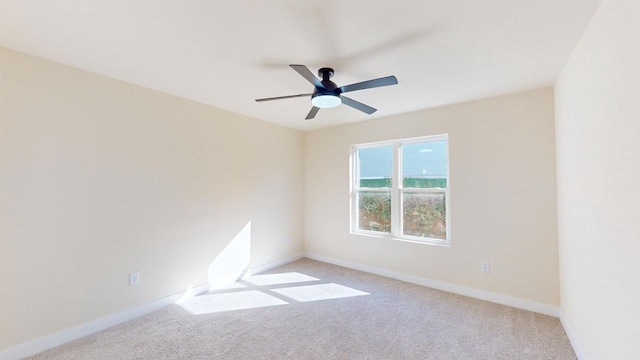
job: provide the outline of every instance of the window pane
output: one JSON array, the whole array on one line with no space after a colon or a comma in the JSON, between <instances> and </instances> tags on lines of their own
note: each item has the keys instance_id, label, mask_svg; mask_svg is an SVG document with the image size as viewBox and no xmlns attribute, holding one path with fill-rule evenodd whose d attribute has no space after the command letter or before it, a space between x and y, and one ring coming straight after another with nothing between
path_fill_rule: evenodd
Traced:
<instances>
[{"instance_id":1,"label":"window pane","mask_svg":"<svg viewBox=\"0 0 640 360\"><path fill-rule=\"evenodd\" d=\"M446 240L446 205L444 193L425 193L403 192L403 235L406 235Z\"/></svg>"},{"instance_id":2,"label":"window pane","mask_svg":"<svg viewBox=\"0 0 640 360\"><path fill-rule=\"evenodd\" d=\"M385 147L380 147L361 149L358 150L359 177L359 187L380 188L388 188L392 187L392 180L393 146L383 146Z\"/></svg>"},{"instance_id":3,"label":"window pane","mask_svg":"<svg viewBox=\"0 0 640 360\"><path fill-rule=\"evenodd\" d=\"M363 230L376 231L390 233L391 229L391 193L388 191L361 191L358 193L359 211L359 229Z\"/></svg>"},{"instance_id":4,"label":"window pane","mask_svg":"<svg viewBox=\"0 0 640 360\"><path fill-rule=\"evenodd\" d=\"M435 141L430 142L402 145L402 162L403 188L447 188L447 148L446 141Z\"/></svg>"}]
</instances>

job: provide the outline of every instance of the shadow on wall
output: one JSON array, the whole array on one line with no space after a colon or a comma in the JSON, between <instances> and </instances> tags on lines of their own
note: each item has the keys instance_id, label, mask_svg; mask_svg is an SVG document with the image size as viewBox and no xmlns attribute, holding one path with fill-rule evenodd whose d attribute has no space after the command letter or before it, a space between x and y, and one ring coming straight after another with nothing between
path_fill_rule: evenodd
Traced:
<instances>
[{"instance_id":1,"label":"shadow on wall","mask_svg":"<svg viewBox=\"0 0 640 360\"><path fill-rule=\"evenodd\" d=\"M209 290L216 290L243 277L247 271L250 263L251 247L251 222L250 220L232 240L208 266L208 282Z\"/></svg>"}]
</instances>

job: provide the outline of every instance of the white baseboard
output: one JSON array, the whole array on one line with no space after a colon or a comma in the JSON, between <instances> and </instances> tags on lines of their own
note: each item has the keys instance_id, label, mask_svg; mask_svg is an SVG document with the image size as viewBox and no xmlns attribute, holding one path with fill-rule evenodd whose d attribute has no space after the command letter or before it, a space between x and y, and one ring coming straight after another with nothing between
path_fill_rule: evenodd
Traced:
<instances>
[{"instance_id":1,"label":"white baseboard","mask_svg":"<svg viewBox=\"0 0 640 360\"><path fill-rule=\"evenodd\" d=\"M483 300L551 316L555 317L559 317L559 307L511 296L464 286L396 272L384 269L320 255L306 252L305 257L315 260L382 276L432 288Z\"/></svg>"},{"instance_id":2,"label":"white baseboard","mask_svg":"<svg viewBox=\"0 0 640 360\"><path fill-rule=\"evenodd\" d=\"M247 272L247 276L255 275L262 272L267 271L280 266L302 259L305 255L302 253L298 253L282 259L276 261L251 268L249 272Z\"/></svg>"},{"instance_id":3,"label":"white baseboard","mask_svg":"<svg viewBox=\"0 0 640 360\"><path fill-rule=\"evenodd\" d=\"M575 353L578 360L583 360L587 359L583 356L583 353L580 348L575 337L575 335L572 329L564 317L562 313L563 312L560 312L559 317L561 323L573 348Z\"/></svg>"},{"instance_id":4,"label":"white baseboard","mask_svg":"<svg viewBox=\"0 0 640 360\"><path fill-rule=\"evenodd\" d=\"M39 353L46 350L125 322L158 310L169 305L173 304L186 297L196 296L209 290L208 284L204 284L191 289L189 289L174 295L145 304L92 321L42 337L8 349L0 351L0 360L10 360L19 359ZM248 269L245 273L245 275L257 274L303 258L303 254L299 253L280 260Z\"/></svg>"},{"instance_id":5,"label":"white baseboard","mask_svg":"<svg viewBox=\"0 0 640 360\"><path fill-rule=\"evenodd\" d=\"M5 360L10 360L19 359L39 353L46 350L105 329L133 319L150 313L172 304L185 295L187 290L179 293L148 303L131 308L114 314L54 333L2 351L0 353L0 359ZM196 287L191 290L191 294L199 294L208 291L208 285L204 284Z\"/></svg>"}]
</instances>

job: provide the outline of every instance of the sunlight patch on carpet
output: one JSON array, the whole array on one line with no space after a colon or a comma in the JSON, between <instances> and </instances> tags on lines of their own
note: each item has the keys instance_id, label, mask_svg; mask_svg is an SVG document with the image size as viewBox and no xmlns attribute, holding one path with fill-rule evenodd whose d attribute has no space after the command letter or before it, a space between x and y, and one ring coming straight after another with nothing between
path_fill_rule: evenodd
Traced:
<instances>
[{"instance_id":1,"label":"sunlight patch on carpet","mask_svg":"<svg viewBox=\"0 0 640 360\"><path fill-rule=\"evenodd\" d=\"M244 279L248 283L259 286L263 286L285 284L304 282L315 281L319 281L320 279L296 272L289 272L287 273L269 274L252 276Z\"/></svg>"},{"instance_id":2,"label":"sunlight patch on carpet","mask_svg":"<svg viewBox=\"0 0 640 360\"><path fill-rule=\"evenodd\" d=\"M201 295L177 304L194 315L214 313L237 310L257 308L281 305L285 305L289 303L275 297L256 290L228 293Z\"/></svg>"},{"instance_id":3,"label":"sunlight patch on carpet","mask_svg":"<svg viewBox=\"0 0 640 360\"><path fill-rule=\"evenodd\" d=\"M369 293L358 290L345 286L333 283L327 284L300 286L276 289L270 290L279 294L300 302L306 302L324 300L344 298L367 295L369 295Z\"/></svg>"},{"instance_id":4,"label":"sunlight patch on carpet","mask_svg":"<svg viewBox=\"0 0 640 360\"><path fill-rule=\"evenodd\" d=\"M235 289L246 288L246 286L242 284L237 282L233 282L233 283L226 284L221 286L217 289L215 290L224 290Z\"/></svg>"}]
</instances>

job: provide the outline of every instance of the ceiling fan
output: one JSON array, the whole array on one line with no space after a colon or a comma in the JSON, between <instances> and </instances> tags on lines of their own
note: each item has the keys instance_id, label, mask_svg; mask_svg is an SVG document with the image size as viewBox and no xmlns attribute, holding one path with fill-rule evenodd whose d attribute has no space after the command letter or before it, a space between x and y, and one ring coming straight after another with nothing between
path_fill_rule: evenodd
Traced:
<instances>
[{"instance_id":1,"label":"ceiling fan","mask_svg":"<svg viewBox=\"0 0 640 360\"><path fill-rule=\"evenodd\" d=\"M366 89L398 84L398 79L394 76L389 76L339 87L329 79L334 75L334 69L325 67L318 70L318 74L322 79L321 81L315 77L307 67L303 65L289 65L315 87L313 93L309 93L268 98L256 99L259 102L310 96L313 107L304 120L313 119L321 108L332 108L344 104L368 114L374 113L377 109L371 107L342 95L347 92Z\"/></svg>"}]
</instances>

